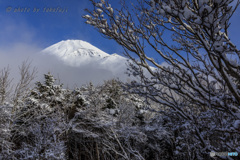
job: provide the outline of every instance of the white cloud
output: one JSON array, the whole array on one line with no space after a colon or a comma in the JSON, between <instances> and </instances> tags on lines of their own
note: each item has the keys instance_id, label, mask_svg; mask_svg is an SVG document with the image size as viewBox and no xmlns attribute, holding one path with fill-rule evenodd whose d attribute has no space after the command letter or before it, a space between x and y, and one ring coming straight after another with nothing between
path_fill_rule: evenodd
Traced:
<instances>
[{"instance_id":1,"label":"white cloud","mask_svg":"<svg viewBox=\"0 0 240 160\"><path fill-rule=\"evenodd\" d=\"M35 80L43 80L43 74L48 72L48 71L52 72L57 79L59 75L61 82L62 82L70 87L87 83L91 81L96 84L103 82L105 80L116 77L112 72L104 68L100 68L93 63L89 64L89 65L78 68L65 65L54 57L48 56L43 56L38 53L43 49L41 45L42 45L43 39L37 37L37 32L34 28L26 24L23 19L19 18L18 20L9 18L4 18L0 20L1 25L0 36L0 70L4 67L9 66L11 69L11 76L14 80L15 84L19 78L18 68L24 60L29 59L29 61L32 61L32 66L36 66L38 69L38 78ZM121 74L120 71L118 75L123 76L123 71Z\"/></svg>"},{"instance_id":2,"label":"white cloud","mask_svg":"<svg viewBox=\"0 0 240 160\"><path fill-rule=\"evenodd\" d=\"M1 25L0 36L0 47L3 48L3 47L8 48L15 44L16 43L28 43L35 44L38 42L38 38L35 33L36 33L35 29L27 25L24 22L21 18L17 19L18 18L12 19L10 17L6 18L2 17L4 18L0 20Z\"/></svg>"},{"instance_id":3,"label":"white cloud","mask_svg":"<svg viewBox=\"0 0 240 160\"><path fill-rule=\"evenodd\" d=\"M98 66L93 62L81 67L73 67L65 64L54 56L47 55L43 55L39 53L42 49L36 45L24 43L16 43L12 45L8 44L9 48L0 48L0 70L8 65L11 69L11 77L14 78L14 83L18 82L19 78L19 71L18 67L20 66L23 61L27 59L32 62L32 66L37 67L38 71L38 76L35 81L43 81L43 74L50 72L56 77L54 78L60 78L60 82L67 86L71 88L75 86L79 86L91 82L95 84L99 84L106 80L113 78L116 78L115 74L119 76L123 79L127 79L127 75L124 75L124 71L119 71L119 73L114 73L107 69L102 68Z\"/></svg>"}]
</instances>

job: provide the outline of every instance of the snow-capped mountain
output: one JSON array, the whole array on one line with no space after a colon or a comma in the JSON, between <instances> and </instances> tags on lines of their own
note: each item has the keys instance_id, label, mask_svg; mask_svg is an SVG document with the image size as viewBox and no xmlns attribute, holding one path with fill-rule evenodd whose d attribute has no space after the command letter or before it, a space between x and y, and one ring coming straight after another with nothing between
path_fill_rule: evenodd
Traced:
<instances>
[{"instance_id":1,"label":"snow-capped mountain","mask_svg":"<svg viewBox=\"0 0 240 160\"><path fill-rule=\"evenodd\" d=\"M47 48L42 51L44 54L47 54L55 56L65 64L69 66L75 67L79 67L89 65L93 63L99 67L103 69L107 69L111 71L115 74L120 70L124 70L126 69L126 65L127 59L124 57L114 54L111 55L106 53L87 42L80 40L65 40L67 41L62 41L51 46Z\"/></svg>"},{"instance_id":2,"label":"snow-capped mountain","mask_svg":"<svg viewBox=\"0 0 240 160\"><path fill-rule=\"evenodd\" d=\"M66 40L57 43L48 47L42 51L41 50L41 54L45 57L43 61L41 61L41 66L47 65L47 66L51 65L49 71L59 76L61 80L64 84L77 84L81 83L85 83L90 81L94 83L99 83L104 80L107 80L113 78L118 78L122 80L127 80L128 76L125 73L127 69L127 58L123 57L119 55L115 54L109 55L111 54L106 53L87 42L80 40Z\"/></svg>"}]
</instances>

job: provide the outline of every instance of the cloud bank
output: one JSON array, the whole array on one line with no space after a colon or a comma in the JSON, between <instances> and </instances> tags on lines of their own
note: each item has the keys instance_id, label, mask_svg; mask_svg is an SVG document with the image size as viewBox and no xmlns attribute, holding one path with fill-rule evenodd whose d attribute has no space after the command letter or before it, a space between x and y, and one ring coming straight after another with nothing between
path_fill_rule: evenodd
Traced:
<instances>
[{"instance_id":1,"label":"cloud bank","mask_svg":"<svg viewBox=\"0 0 240 160\"><path fill-rule=\"evenodd\" d=\"M79 86L91 82L95 84L99 84L106 80L118 77L122 80L127 79L127 75L124 74L125 71L118 70L118 73L113 73L110 69L102 68L97 65L93 62L87 65L79 67L72 67L65 64L53 56L39 54L46 46L43 47L43 44L46 44L42 38L36 36L39 35L36 30L28 25L20 18L19 20L8 18L3 17L0 21L2 23L2 27L0 33L0 70L8 66L10 67L11 71L10 75L13 79L13 83L17 83L20 79L19 68L23 61L27 60L31 63L33 67L37 67L38 72L37 77L34 81L43 81L43 74L50 72L56 77L60 79L60 82L71 88L75 86Z\"/></svg>"}]
</instances>

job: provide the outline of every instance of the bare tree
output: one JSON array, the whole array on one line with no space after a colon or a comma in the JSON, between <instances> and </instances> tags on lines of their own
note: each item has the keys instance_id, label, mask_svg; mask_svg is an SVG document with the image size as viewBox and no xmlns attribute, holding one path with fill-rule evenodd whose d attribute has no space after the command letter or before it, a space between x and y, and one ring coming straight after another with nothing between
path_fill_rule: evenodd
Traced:
<instances>
[{"instance_id":1,"label":"bare tree","mask_svg":"<svg viewBox=\"0 0 240 160\"><path fill-rule=\"evenodd\" d=\"M113 9L109 3L104 1L98 2L90 0L94 6L93 10L86 10L89 14L84 16L86 23L92 25L103 35L107 38L114 40L124 48L126 56L131 59L130 70L131 74L141 78L141 82L133 82L129 85L129 90L133 93L144 95L162 106L159 112L168 118L168 124L176 126L171 129L175 134L175 144L182 143L189 145L178 147L176 151L192 152L192 154L185 154L185 159L203 158L212 150L218 151L225 150L240 151L239 145L231 140L231 137L239 140L237 123L240 118L240 52L234 44L230 40L228 32L230 19L239 5L239 0L235 6L232 5L233 0L137 0L131 6L126 4L131 2L121 1L122 9ZM145 68L151 75L151 79L143 73ZM158 60L164 60L164 64L158 63ZM186 135L193 134L192 138ZM182 136L183 141L177 138ZM151 65L155 67L155 69L151 68ZM213 125L209 125L210 121ZM176 152L180 156L180 152ZM215 136L215 139L210 139Z\"/></svg>"},{"instance_id":2,"label":"bare tree","mask_svg":"<svg viewBox=\"0 0 240 160\"><path fill-rule=\"evenodd\" d=\"M10 70L9 65L7 68L3 68L0 72L1 72L0 79L0 104L3 104L5 101L7 97L9 97L11 90L11 85L12 79L9 78L10 72Z\"/></svg>"},{"instance_id":3,"label":"bare tree","mask_svg":"<svg viewBox=\"0 0 240 160\"><path fill-rule=\"evenodd\" d=\"M12 141L12 133L13 119L15 108L16 110L17 101L27 90L31 81L34 79L36 73L36 69L34 68L31 73L30 69L31 69L30 65L31 64L26 61L25 60L19 68L21 75L21 77L19 82L16 86L16 87L13 93L12 91L13 87L14 87L12 81L14 80L10 78L10 70L9 66L5 68L2 69L0 75L0 129L1 133L0 144L0 159L14 159L14 156L13 151L14 145ZM15 104L15 106L12 105L10 101L12 97Z\"/></svg>"},{"instance_id":4,"label":"bare tree","mask_svg":"<svg viewBox=\"0 0 240 160\"><path fill-rule=\"evenodd\" d=\"M37 71L36 67L34 67L32 68L31 64L32 63L27 60L23 61L21 66L19 66L20 78L20 79L15 88L15 89L13 97L14 104L16 105L19 98L25 94L28 90L32 81L36 78Z\"/></svg>"}]
</instances>

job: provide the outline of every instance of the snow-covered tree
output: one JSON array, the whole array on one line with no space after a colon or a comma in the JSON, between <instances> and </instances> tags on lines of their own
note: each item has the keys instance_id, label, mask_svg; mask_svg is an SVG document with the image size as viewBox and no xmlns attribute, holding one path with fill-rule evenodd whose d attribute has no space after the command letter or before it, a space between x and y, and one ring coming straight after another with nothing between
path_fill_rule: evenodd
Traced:
<instances>
[{"instance_id":1,"label":"snow-covered tree","mask_svg":"<svg viewBox=\"0 0 240 160\"><path fill-rule=\"evenodd\" d=\"M71 119L70 124L72 127L69 133L69 159L87 159L91 160L100 159L126 159L130 160L157 159L166 159L170 157L169 153L165 152L172 148L167 145L170 135L165 131L164 127L159 128L159 121L157 122L153 120L145 118L145 113L138 113L143 107L145 103L138 95L130 95L124 92L120 82L116 80L108 80L102 85L98 86L94 86L90 84L84 87L82 87L78 90L84 98L84 101L89 105L77 109L73 118Z\"/></svg>"},{"instance_id":2,"label":"snow-covered tree","mask_svg":"<svg viewBox=\"0 0 240 160\"><path fill-rule=\"evenodd\" d=\"M91 160L100 159L129 159L134 160L145 159L168 159L173 152L171 148L173 142L169 141L171 135L166 130L166 128L159 125L161 122L158 118L152 119L146 117L143 111L145 104L142 98L137 95L130 95L121 88L121 82L114 80L106 81L103 85L97 86L90 84L73 90L61 88L64 85L56 85L54 77L49 73L44 75L45 81L36 83L35 87L26 91L26 95L18 98L18 103L13 105L6 103L0 106L0 129L1 133L0 144L0 159L23 159L27 160L36 159L49 159L53 160L66 159L87 159Z\"/></svg>"},{"instance_id":3,"label":"snow-covered tree","mask_svg":"<svg viewBox=\"0 0 240 160\"><path fill-rule=\"evenodd\" d=\"M11 141L11 131L12 117L12 113L13 105L6 101L9 101L10 99L11 85L11 79L9 78L10 72L10 68L9 67L2 69L0 72L0 159L11 159L14 157L13 154L13 144Z\"/></svg>"},{"instance_id":4,"label":"snow-covered tree","mask_svg":"<svg viewBox=\"0 0 240 160\"><path fill-rule=\"evenodd\" d=\"M66 90L62 89L62 85L54 85L55 80L51 74L45 74L45 83L37 82L35 87L32 90L28 91L26 96L21 98L16 110L14 111L12 133L12 139L16 146L14 155L19 159L24 159L28 160L33 159L66 159L66 144L67 139L66 132L68 127L67 124L67 117L65 111L64 105Z\"/></svg>"},{"instance_id":5,"label":"snow-covered tree","mask_svg":"<svg viewBox=\"0 0 240 160\"><path fill-rule=\"evenodd\" d=\"M6 102L4 104L0 105L0 159L11 159L14 157L13 154L14 153L13 148L14 145L13 144L11 141L11 130L12 116L11 111L13 107L12 105Z\"/></svg>"},{"instance_id":6,"label":"snow-covered tree","mask_svg":"<svg viewBox=\"0 0 240 160\"><path fill-rule=\"evenodd\" d=\"M86 9L89 14L84 16L86 23L92 25L102 34L106 37L114 40L125 49L125 54L131 59L130 70L131 74L141 78L140 82L134 81L128 87L130 92L139 94L160 104L158 111L164 119L163 124L173 136L175 147L174 157L184 159L208 159L210 151L235 151L240 152L240 147L237 142L240 138L238 125L234 125L240 120L240 52L234 44L230 40L228 32L230 19L239 4L239 0L234 7L231 0L140 0L128 5L129 2L121 1L122 9L115 9L107 2L103 0L99 2L91 0L94 7L93 11ZM147 70L151 76L146 76L144 70ZM158 60L165 60L161 65Z\"/></svg>"}]
</instances>

